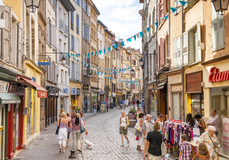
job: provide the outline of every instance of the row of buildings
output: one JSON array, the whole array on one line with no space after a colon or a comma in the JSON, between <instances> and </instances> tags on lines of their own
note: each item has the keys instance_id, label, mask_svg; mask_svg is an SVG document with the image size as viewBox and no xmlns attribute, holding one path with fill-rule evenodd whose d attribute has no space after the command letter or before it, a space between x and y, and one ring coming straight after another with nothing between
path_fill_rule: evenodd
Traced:
<instances>
[{"instance_id":1,"label":"row of buildings","mask_svg":"<svg viewBox=\"0 0 229 160\"><path fill-rule=\"evenodd\" d=\"M140 3L143 3L143 9L139 11L142 17L142 24L143 30L150 27L149 33L144 32L143 37L142 49L144 62L143 76L144 82L144 95L147 113L155 113L159 112L167 116L168 119L185 120L187 113L192 113L193 116L198 113L207 121L211 114L211 110L215 109L220 119L219 128L219 133L218 137L222 147L220 153L228 157L229 155L228 129L229 121L229 85L228 81L229 49L229 40L227 35L228 31L226 29L229 23L229 12L225 11L225 15L217 13L211 1L189 0L183 7L180 2L176 0L144 0L140 0ZM169 7L178 8L173 14ZM158 29L155 24L158 24Z\"/></svg>"},{"instance_id":2,"label":"row of buildings","mask_svg":"<svg viewBox=\"0 0 229 160\"><path fill-rule=\"evenodd\" d=\"M138 63L140 57L139 50L130 47L124 48L119 41L115 41L115 34L110 31L98 18L100 14L94 3L90 0L40 0L39 8L27 7L33 1L27 0L0 0L0 108L0 160L14 158L17 151L24 148L34 139L39 135L41 130L53 123L57 120L60 109L64 108L65 112L70 112L73 110L80 110L87 112L92 110L92 103L100 101L105 101L109 102L111 106L117 106L119 101L122 99L140 98L141 88L139 85L131 84L125 82L136 81L141 84L143 81L138 81L141 77L142 71ZM117 44L119 47L96 56L85 57L84 54L98 51ZM131 69L114 74L115 70L121 70L124 68L129 68ZM108 72L107 76L95 74L98 72ZM134 74L129 74L132 69ZM105 68L111 70L102 70Z\"/></svg>"}]
</instances>

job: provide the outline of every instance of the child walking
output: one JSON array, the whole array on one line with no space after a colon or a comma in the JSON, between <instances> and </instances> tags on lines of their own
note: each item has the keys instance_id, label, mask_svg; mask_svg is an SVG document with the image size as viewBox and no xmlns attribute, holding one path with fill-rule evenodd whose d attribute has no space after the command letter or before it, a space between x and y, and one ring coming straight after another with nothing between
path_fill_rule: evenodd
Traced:
<instances>
[{"instance_id":1,"label":"child walking","mask_svg":"<svg viewBox=\"0 0 229 160\"><path fill-rule=\"evenodd\" d=\"M193 158L192 160L195 160L199 158L199 160L206 160L210 159L210 157L207 146L203 143L200 143L199 146L197 153Z\"/></svg>"},{"instance_id":2,"label":"child walking","mask_svg":"<svg viewBox=\"0 0 229 160\"><path fill-rule=\"evenodd\" d=\"M180 149L179 160L191 160L191 146L187 141L187 136L188 135L184 134L181 136L182 144L181 142L180 147L179 151Z\"/></svg>"}]
</instances>

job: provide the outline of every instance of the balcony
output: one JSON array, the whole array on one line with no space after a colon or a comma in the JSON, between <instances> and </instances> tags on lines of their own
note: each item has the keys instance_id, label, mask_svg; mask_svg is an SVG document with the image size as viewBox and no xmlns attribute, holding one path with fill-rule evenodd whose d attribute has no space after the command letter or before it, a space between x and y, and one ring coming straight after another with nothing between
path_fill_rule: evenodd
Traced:
<instances>
[{"instance_id":1,"label":"balcony","mask_svg":"<svg viewBox=\"0 0 229 160\"><path fill-rule=\"evenodd\" d=\"M65 25L63 20L61 19L59 19L59 30L63 32L64 34L65 29Z\"/></svg>"}]
</instances>

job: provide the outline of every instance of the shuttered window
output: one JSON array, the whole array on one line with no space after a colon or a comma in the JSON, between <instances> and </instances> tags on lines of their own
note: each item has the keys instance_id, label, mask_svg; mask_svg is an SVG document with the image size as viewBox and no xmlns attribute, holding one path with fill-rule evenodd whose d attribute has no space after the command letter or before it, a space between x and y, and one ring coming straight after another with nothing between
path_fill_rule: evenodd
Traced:
<instances>
[{"instance_id":1,"label":"shuttered window","mask_svg":"<svg viewBox=\"0 0 229 160\"><path fill-rule=\"evenodd\" d=\"M225 47L225 43L224 28L224 16L220 16L222 17L219 17L214 20L213 19L212 26L212 47L213 51L219 50L224 48Z\"/></svg>"},{"instance_id":2,"label":"shuttered window","mask_svg":"<svg viewBox=\"0 0 229 160\"><path fill-rule=\"evenodd\" d=\"M79 15L77 13L76 18L76 33L79 34Z\"/></svg>"},{"instance_id":3,"label":"shuttered window","mask_svg":"<svg viewBox=\"0 0 229 160\"><path fill-rule=\"evenodd\" d=\"M174 68L182 67L181 66L181 46L180 37L176 37L178 38L174 39Z\"/></svg>"},{"instance_id":4,"label":"shuttered window","mask_svg":"<svg viewBox=\"0 0 229 160\"><path fill-rule=\"evenodd\" d=\"M165 64L165 39L161 38L160 41L160 67L163 67Z\"/></svg>"}]
</instances>

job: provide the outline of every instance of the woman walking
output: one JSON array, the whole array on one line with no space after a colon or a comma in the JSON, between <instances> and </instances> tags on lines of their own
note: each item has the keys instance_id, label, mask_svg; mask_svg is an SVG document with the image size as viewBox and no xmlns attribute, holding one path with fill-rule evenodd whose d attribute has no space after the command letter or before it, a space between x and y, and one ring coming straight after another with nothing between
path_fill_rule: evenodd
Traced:
<instances>
[{"instance_id":1,"label":"woman walking","mask_svg":"<svg viewBox=\"0 0 229 160\"><path fill-rule=\"evenodd\" d=\"M201 135L205 132L206 126L204 120L203 120L201 115L197 114L193 117L198 121L198 126L200 131L200 135Z\"/></svg>"},{"instance_id":2,"label":"woman walking","mask_svg":"<svg viewBox=\"0 0 229 160\"><path fill-rule=\"evenodd\" d=\"M86 132L87 132L86 128L84 126L83 122L80 118L79 119L80 115L79 113L75 113L74 111L73 115L73 119L71 119L70 123L72 131L73 145L73 150L81 152L82 150L80 148L80 128L81 126L84 127Z\"/></svg>"},{"instance_id":3,"label":"woman walking","mask_svg":"<svg viewBox=\"0 0 229 160\"><path fill-rule=\"evenodd\" d=\"M100 111L100 102L97 102L97 113L101 112Z\"/></svg>"},{"instance_id":4,"label":"woman walking","mask_svg":"<svg viewBox=\"0 0 229 160\"><path fill-rule=\"evenodd\" d=\"M71 118L70 117L70 113L65 114L67 115L66 121L67 119L68 123L68 130L67 141L67 145L66 145L68 148L69 144L69 138L71 130L70 125Z\"/></svg>"},{"instance_id":5,"label":"woman walking","mask_svg":"<svg viewBox=\"0 0 229 160\"><path fill-rule=\"evenodd\" d=\"M129 118L128 120L128 116L126 116L124 111L121 112L122 117L121 115L119 122L119 126L121 137L122 144L121 147L124 147L124 140L123 136L126 138L127 142L127 144L129 144L129 140L127 136L128 128L127 129Z\"/></svg>"},{"instance_id":6,"label":"woman walking","mask_svg":"<svg viewBox=\"0 0 229 160\"><path fill-rule=\"evenodd\" d=\"M156 122L159 122L160 126L160 131L158 132L162 133L162 131L164 123L165 116L162 114L160 114L160 118L156 120L158 121Z\"/></svg>"},{"instance_id":7,"label":"woman walking","mask_svg":"<svg viewBox=\"0 0 229 160\"><path fill-rule=\"evenodd\" d=\"M85 118L83 117L83 113L82 112L78 112L80 113L79 119L83 122L82 123L81 127L82 125L85 129L86 128L85 125ZM80 147L82 150L82 145L83 133L80 133Z\"/></svg>"},{"instance_id":8,"label":"woman walking","mask_svg":"<svg viewBox=\"0 0 229 160\"><path fill-rule=\"evenodd\" d=\"M138 107L137 112L135 114L135 118L136 120L139 119L139 114L142 113L141 109L142 108Z\"/></svg>"},{"instance_id":9,"label":"woman walking","mask_svg":"<svg viewBox=\"0 0 229 160\"><path fill-rule=\"evenodd\" d=\"M97 110L96 102L94 102L93 105L94 116L96 113L96 108Z\"/></svg>"},{"instance_id":10,"label":"woman walking","mask_svg":"<svg viewBox=\"0 0 229 160\"><path fill-rule=\"evenodd\" d=\"M58 119L57 126L59 126L59 130L58 135L59 145L60 149L59 152L62 152L62 146L63 148L63 154L65 151L66 143L68 131L68 121L66 119L66 113L64 112L61 113L61 117L62 118Z\"/></svg>"},{"instance_id":11,"label":"woman walking","mask_svg":"<svg viewBox=\"0 0 229 160\"><path fill-rule=\"evenodd\" d=\"M161 155L161 149L162 139L163 141L162 137L163 137L161 133L159 132L160 128L160 124L157 122L155 122L153 128L154 126L154 131L148 133L147 137L147 141L146 146L144 150L144 154L143 158L145 159L146 155L147 150L148 152L148 160L160 160L162 158Z\"/></svg>"},{"instance_id":12,"label":"woman walking","mask_svg":"<svg viewBox=\"0 0 229 160\"><path fill-rule=\"evenodd\" d=\"M62 108L60 109L59 118L61 118L61 114L64 112L64 108Z\"/></svg>"},{"instance_id":13,"label":"woman walking","mask_svg":"<svg viewBox=\"0 0 229 160\"><path fill-rule=\"evenodd\" d=\"M144 119L145 114L144 113L140 113L139 115L139 119L138 117L137 121L135 129L136 128L135 134L138 138L138 142L137 149L139 151L143 151L141 148L141 146L143 142L142 130L142 126Z\"/></svg>"}]
</instances>

